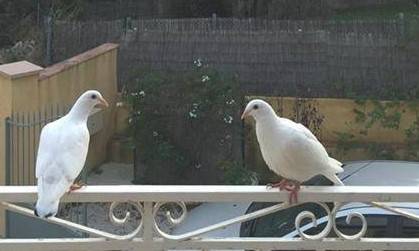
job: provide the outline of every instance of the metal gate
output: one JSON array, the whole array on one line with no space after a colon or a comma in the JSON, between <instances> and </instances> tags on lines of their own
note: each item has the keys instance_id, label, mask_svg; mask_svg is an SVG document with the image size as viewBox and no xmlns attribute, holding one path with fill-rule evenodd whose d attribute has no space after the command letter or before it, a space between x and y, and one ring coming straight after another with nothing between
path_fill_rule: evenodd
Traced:
<instances>
[{"instance_id":1,"label":"metal gate","mask_svg":"<svg viewBox=\"0 0 419 251\"><path fill-rule=\"evenodd\" d=\"M6 184L15 186L26 185L36 185L35 170L36 158L40 134L42 129L46 124L59 118L66 114L70 108L57 105L46 108L41 111L29 113L16 113L5 120L6 136ZM9 238L32 238L75 237L80 237L80 234L59 226L48 223L35 219L10 212L7 213L6 236ZM86 205L81 204L71 205L64 207L59 207L66 209L59 212L59 216L63 216L81 224L86 224L87 209ZM32 209L34 205L23 205ZM84 179L84 173L80 176Z\"/></svg>"}]
</instances>

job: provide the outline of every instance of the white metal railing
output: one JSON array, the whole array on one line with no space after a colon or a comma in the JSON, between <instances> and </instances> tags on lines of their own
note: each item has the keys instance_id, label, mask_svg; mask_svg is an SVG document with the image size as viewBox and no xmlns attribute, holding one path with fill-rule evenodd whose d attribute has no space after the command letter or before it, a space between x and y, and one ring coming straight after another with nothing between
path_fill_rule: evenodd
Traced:
<instances>
[{"instance_id":1,"label":"white metal railing","mask_svg":"<svg viewBox=\"0 0 419 251\"><path fill-rule=\"evenodd\" d=\"M351 202L363 202L415 220L419 220L419 216L372 201L387 202L419 202L419 187L372 187L362 186L302 187L299 196L299 203L314 202L324 208L327 213L328 220L326 226L322 232L316 235L305 234L300 226L303 218L310 218L315 222L314 214L307 212L302 212L295 219L296 228L302 238L206 238L201 235L227 226L263 216L291 207L287 202L289 194L273 189L267 190L265 186L129 186L88 186L65 196L62 202L111 202L109 218L114 224L123 225L130 216L128 212L123 219L117 218L113 212L116 205L126 203L132 204L141 216L140 224L132 232L125 235L118 235L95 229L57 218L51 218L46 221L90 234L88 238L22 239L0 239L0 250L88 250L145 250L197 249L202 250L225 249L272 250L306 250L310 249L323 250L419 250L419 238L363 238L368 226L364 216L358 213L349 214L349 218L354 217L360 218L362 222L362 228L357 234L350 236L343 234L337 229L335 220L337 211L343 204ZM156 219L156 214L168 203L176 203L181 211L181 216L174 217L170 211L166 213L167 219L174 224L178 224L187 218L187 210L184 202L278 202L278 204L244 215L213 224L184 234L176 235L164 232L159 226ZM0 186L0 205L7 210L34 217L32 210L16 205L15 203L29 202L33 203L36 199L36 187L30 186ZM335 202L335 206L331 211L325 202ZM332 231L336 233L337 238L328 237Z\"/></svg>"}]
</instances>

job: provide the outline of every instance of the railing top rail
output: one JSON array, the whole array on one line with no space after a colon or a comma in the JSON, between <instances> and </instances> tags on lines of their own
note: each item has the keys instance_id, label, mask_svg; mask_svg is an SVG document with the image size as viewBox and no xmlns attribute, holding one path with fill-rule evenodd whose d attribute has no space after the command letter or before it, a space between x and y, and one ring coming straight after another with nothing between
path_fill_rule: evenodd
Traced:
<instances>
[{"instance_id":1,"label":"railing top rail","mask_svg":"<svg viewBox=\"0 0 419 251\"><path fill-rule=\"evenodd\" d=\"M187 214L186 201L270 201L274 202L287 201L288 194L277 189L268 189L264 186L172 186L132 185L114 186L87 186L64 197L64 201L71 202L113 202L109 209L109 217L112 223L122 226L130 216L128 212L123 218L115 217L114 208L124 201L136 208L141 220L136 229L125 235L114 234L54 217L48 218L49 222L86 233L99 238L71 239L6 239L0 240L0 250L7 250L48 250L108 250L113 249L150 250L191 249L251 249L274 250L306 250L310 249L325 250L417 250L419 238L363 238L367 232L367 222L365 216L358 212L351 212L347 218L348 223L353 216L360 219L362 223L361 230L353 235L343 234L338 228L336 221L339 209L346 204L340 202L365 202L374 207L378 207L414 220L419 221L419 217L413 213L399 208L392 208L391 204L372 202L370 201L419 202L419 187L365 186L315 186L302 187L300 195L300 202L314 202L325 210L327 217L327 224L320 233L313 235L307 234L300 228L302 220L312 219L314 225L315 219L314 213L306 211L299 213L295 219L295 226L301 238L206 238L204 234L236 224L268 215L294 206L287 203L275 204L255 211L177 235L163 231L160 227L161 212L165 212L168 221L177 224L183 222ZM36 186L0 186L0 206L8 210L28 216L35 217L30 209L9 202L33 202L36 197ZM174 217L171 209L165 208L166 202L175 202L181 210L180 216ZM329 201L336 201L332 210L326 203ZM329 238L333 230L338 238Z\"/></svg>"},{"instance_id":2,"label":"railing top rail","mask_svg":"<svg viewBox=\"0 0 419 251\"><path fill-rule=\"evenodd\" d=\"M240 249L249 249L270 250L274 249L287 250L308 250L312 249L323 250L329 249L334 250L417 250L419 238L382 238L378 239L365 238L361 241L353 241L341 240L333 238L327 238L320 241L315 241L295 239L271 238L202 238L188 241L189 242L165 242L161 239L156 239L153 245L157 250L168 249L202 249L203 246L213 249L225 249L229 248ZM110 242L103 238L75 238L73 239L0 239L0 247L4 250L25 250L29 248L33 251L57 250L61 247L59 250L68 250L71 246L71 250L109 250L124 249L143 250L147 247L141 238L136 238L130 241L114 241Z\"/></svg>"},{"instance_id":3,"label":"railing top rail","mask_svg":"<svg viewBox=\"0 0 419 251\"><path fill-rule=\"evenodd\" d=\"M264 186L234 186L192 185L187 186L169 185L106 185L104 186L87 186L64 196L62 202L100 202L123 201L145 201L149 202L170 201L221 202L223 201L246 202L256 201L257 202L279 202L288 200L288 192L279 192L278 189L268 189ZM300 191L299 198L299 202L311 202L315 201L328 202L368 202L372 201L389 202L419 202L419 186L308 186L303 186ZM0 201L15 202L34 202L36 199L36 186L0 186Z\"/></svg>"}]
</instances>

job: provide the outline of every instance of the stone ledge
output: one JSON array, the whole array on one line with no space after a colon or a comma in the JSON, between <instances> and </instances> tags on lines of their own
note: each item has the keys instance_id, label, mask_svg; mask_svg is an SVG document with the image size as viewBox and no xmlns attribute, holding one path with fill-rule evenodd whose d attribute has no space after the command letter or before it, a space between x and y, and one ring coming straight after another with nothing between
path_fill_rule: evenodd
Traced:
<instances>
[{"instance_id":1,"label":"stone ledge","mask_svg":"<svg viewBox=\"0 0 419 251\"><path fill-rule=\"evenodd\" d=\"M61 72L79 64L87 61L98 56L115 49L119 46L118 44L110 43L106 43L80 54L77 55L73 57L48 67L43 70L40 74L40 75L39 79L42 80L53 76L60 72Z\"/></svg>"}]
</instances>

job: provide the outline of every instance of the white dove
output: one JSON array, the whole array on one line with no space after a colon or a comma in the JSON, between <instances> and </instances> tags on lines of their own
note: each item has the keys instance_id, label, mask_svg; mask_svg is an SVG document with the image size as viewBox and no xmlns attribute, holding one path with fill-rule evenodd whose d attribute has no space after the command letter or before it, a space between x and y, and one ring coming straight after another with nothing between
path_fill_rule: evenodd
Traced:
<instances>
[{"instance_id":1,"label":"white dove","mask_svg":"<svg viewBox=\"0 0 419 251\"><path fill-rule=\"evenodd\" d=\"M248 103L242 115L242 119L248 116L252 116L256 122L256 132L257 138L263 158L269 168L277 174L283 177L281 181L270 186L290 191L289 202L292 203L293 199L297 202L297 195L301 183L317 175L322 175L329 179L336 185L344 185L335 174L342 172L342 163L330 157L324 147L312 133L304 125L297 123L285 118L278 117L272 107L266 102L256 98Z\"/></svg>"},{"instance_id":2,"label":"white dove","mask_svg":"<svg viewBox=\"0 0 419 251\"><path fill-rule=\"evenodd\" d=\"M87 126L88 117L93 108L97 105L103 105L107 108L108 104L99 92L95 90L89 90L82 94L77 100L69 112L61 118L45 125L41 132L36 164L36 173L38 193L38 198L34 212L35 215L44 218L55 216L58 210L59 202L60 198L68 191L72 191L81 187L73 183L81 171L85 163L88 150L90 136Z\"/></svg>"}]
</instances>

